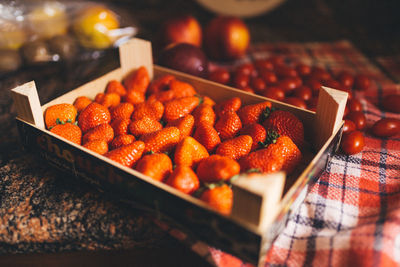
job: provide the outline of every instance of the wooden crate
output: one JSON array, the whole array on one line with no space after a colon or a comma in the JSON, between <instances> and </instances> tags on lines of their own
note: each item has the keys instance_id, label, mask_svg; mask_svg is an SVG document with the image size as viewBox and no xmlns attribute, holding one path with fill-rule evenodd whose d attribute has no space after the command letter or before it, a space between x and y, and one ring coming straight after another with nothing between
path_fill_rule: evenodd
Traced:
<instances>
[{"instance_id":1,"label":"wooden crate","mask_svg":"<svg viewBox=\"0 0 400 267\"><path fill-rule=\"evenodd\" d=\"M120 47L120 67L42 106L41 107L35 85L33 81L12 89L13 98L17 108L17 123L23 145L32 152L37 152L51 164L67 172L123 199L136 202L155 211L159 217L171 220L188 233L210 245L214 246L255 264L262 263L267 249L285 225L290 214L303 200L307 192L308 185L312 184L328 163L332 154L337 150L340 140L343 123L342 119L347 97L347 93L329 88L323 87L320 93L316 113L196 77L158 66L153 66L150 42L139 39L132 39ZM152 179L130 168L126 167L56 135L45 129L43 118L43 113L47 107L60 103L72 103L77 96L85 95L93 99L98 92L103 92L108 82L113 79L121 80L130 72L140 66L146 66L151 78L166 74L171 74L184 81L191 83L200 94L209 96L217 102L237 96L241 98L243 105L261 102L268 100L272 102L273 107L290 111L302 120L305 130L305 139L307 144L302 151L304 157L301 164L289 178L282 172L271 174L253 174L251 179L242 177L233 182L234 199L231 215L225 216L218 213L197 198L182 193L167 185Z\"/></svg>"}]
</instances>

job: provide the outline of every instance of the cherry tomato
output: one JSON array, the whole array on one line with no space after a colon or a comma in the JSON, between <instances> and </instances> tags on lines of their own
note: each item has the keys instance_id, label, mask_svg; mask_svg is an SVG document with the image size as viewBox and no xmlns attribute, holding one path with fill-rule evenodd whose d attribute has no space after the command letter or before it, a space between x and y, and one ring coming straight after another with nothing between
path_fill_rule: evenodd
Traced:
<instances>
[{"instance_id":1,"label":"cherry tomato","mask_svg":"<svg viewBox=\"0 0 400 267\"><path fill-rule=\"evenodd\" d=\"M341 142L341 148L344 153L349 155L356 154L362 151L362 150L364 146L364 137L361 131L353 131L346 134L343 134Z\"/></svg>"},{"instance_id":2,"label":"cherry tomato","mask_svg":"<svg viewBox=\"0 0 400 267\"><path fill-rule=\"evenodd\" d=\"M343 87L342 86L338 81L331 79L329 79L324 81L323 80L322 84L327 87L339 90Z\"/></svg>"},{"instance_id":3,"label":"cherry tomato","mask_svg":"<svg viewBox=\"0 0 400 267\"><path fill-rule=\"evenodd\" d=\"M294 92L294 96L299 98L303 100L304 101L308 101L310 100L312 96L312 92L310 88L307 86L303 86L297 87Z\"/></svg>"},{"instance_id":4,"label":"cherry tomato","mask_svg":"<svg viewBox=\"0 0 400 267\"><path fill-rule=\"evenodd\" d=\"M400 94L393 94L385 96L382 103L384 109L387 111L393 112L396 113L400 113Z\"/></svg>"},{"instance_id":5,"label":"cherry tomato","mask_svg":"<svg viewBox=\"0 0 400 267\"><path fill-rule=\"evenodd\" d=\"M312 91L314 96L317 96L322 86L322 83L319 81L315 79L308 79L305 83L305 85L309 87Z\"/></svg>"},{"instance_id":6,"label":"cherry tomato","mask_svg":"<svg viewBox=\"0 0 400 267\"><path fill-rule=\"evenodd\" d=\"M274 67L284 65L285 63L284 58L282 56L276 55L269 58L269 60L273 63Z\"/></svg>"},{"instance_id":7,"label":"cherry tomato","mask_svg":"<svg viewBox=\"0 0 400 267\"><path fill-rule=\"evenodd\" d=\"M306 103L301 99L299 98L293 97L289 97L285 99L284 102L301 108L306 109L307 107Z\"/></svg>"},{"instance_id":8,"label":"cherry tomato","mask_svg":"<svg viewBox=\"0 0 400 267\"><path fill-rule=\"evenodd\" d=\"M278 80L278 78L276 74L272 71L264 69L265 70L261 70L259 74L260 74L260 77L262 77L267 85L271 85L276 83Z\"/></svg>"},{"instance_id":9,"label":"cherry tomato","mask_svg":"<svg viewBox=\"0 0 400 267\"><path fill-rule=\"evenodd\" d=\"M296 66L296 70L299 75L303 77L305 77L309 75L310 75L311 71L311 67L308 65L301 63Z\"/></svg>"},{"instance_id":10,"label":"cherry tomato","mask_svg":"<svg viewBox=\"0 0 400 267\"><path fill-rule=\"evenodd\" d=\"M218 69L210 73L208 78L212 81L217 82L223 84L229 84L230 80L230 73L225 69Z\"/></svg>"},{"instance_id":11,"label":"cherry tomato","mask_svg":"<svg viewBox=\"0 0 400 267\"><path fill-rule=\"evenodd\" d=\"M347 102L347 107L348 105L349 109L350 112L355 111L362 111L363 109L362 110L362 105L360 101L356 99L352 99Z\"/></svg>"},{"instance_id":12,"label":"cherry tomato","mask_svg":"<svg viewBox=\"0 0 400 267\"><path fill-rule=\"evenodd\" d=\"M363 130L366 126L366 118L363 112L357 111L352 111L347 114L346 119L353 121L355 123L357 130Z\"/></svg>"},{"instance_id":13,"label":"cherry tomato","mask_svg":"<svg viewBox=\"0 0 400 267\"><path fill-rule=\"evenodd\" d=\"M296 69L293 68L285 65L280 65L275 68L275 71L278 77L283 78L293 77L297 77L298 75Z\"/></svg>"},{"instance_id":14,"label":"cherry tomato","mask_svg":"<svg viewBox=\"0 0 400 267\"><path fill-rule=\"evenodd\" d=\"M290 94L297 86L297 81L292 78L289 77L279 81L277 85L282 88L285 92L285 94Z\"/></svg>"},{"instance_id":15,"label":"cherry tomato","mask_svg":"<svg viewBox=\"0 0 400 267\"><path fill-rule=\"evenodd\" d=\"M371 129L372 133L376 136L381 137L388 137L396 135L400 133L400 120L392 118L384 118L375 122Z\"/></svg>"},{"instance_id":16,"label":"cherry tomato","mask_svg":"<svg viewBox=\"0 0 400 267\"><path fill-rule=\"evenodd\" d=\"M300 77L296 76L298 77L292 77L291 79L295 82L296 86L296 88L301 86L303 85L303 81Z\"/></svg>"},{"instance_id":17,"label":"cherry tomato","mask_svg":"<svg viewBox=\"0 0 400 267\"><path fill-rule=\"evenodd\" d=\"M354 87L354 89L363 91L368 90L371 84L371 81L369 77L365 75L361 74L359 74L355 76Z\"/></svg>"},{"instance_id":18,"label":"cherry tomato","mask_svg":"<svg viewBox=\"0 0 400 267\"><path fill-rule=\"evenodd\" d=\"M244 88L248 86L249 86L250 79L249 75L241 74L235 74L234 78L233 79L233 86L240 89Z\"/></svg>"},{"instance_id":19,"label":"cherry tomato","mask_svg":"<svg viewBox=\"0 0 400 267\"><path fill-rule=\"evenodd\" d=\"M352 75L347 71L341 71L337 76L337 80L341 83L343 87L347 89L351 89L353 87L354 83L354 79L353 75Z\"/></svg>"},{"instance_id":20,"label":"cherry tomato","mask_svg":"<svg viewBox=\"0 0 400 267\"><path fill-rule=\"evenodd\" d=\"M236 75L240 75L243 74L249 76L251 75L252 76L254 75L256 71L253 64L249 63L244 63L236 68L235 73Z\"/></svg>"},{"instance_id":21,"label":"cherry tomato","mask_svg":"<svg viewBox=\"0 0 400 267\"><path fill-rule=\"evenodd\" d=\"M329 72L328 72L324 69L320 67L313 67L311 72L310 74L310 78L315 79L319 81L321 81L328 80L332 78Z\"/></svg>"},{"instance_id":22,"label":"cherry tomato","mask_svg":"<svg viewBox=\"0 0 400 267\"><path fill-rule=\"evenodd\" d=\"M271 59L259 59L254 62L255 67L260 71L266 70L271 71L274 69L274 65Z\"/></svg>"},{"instance_id":23,"label":"cherry tomato","mask_svg":"<svg viewBox=\"0 0 400 267\"><path fill-rule=\"evenodd\" d=\"M266 82L260 77L256 77L252 79L252 87L255 91L255 92L259 93L265 90L266 88Z\"/></svg>"},{"instance_id":24,"label":"cherry tomato","mask_svg":"<svg viewBox=\"0 0 400 267\"><path fill-rule=\"evenodd\" d=\"M349 120L345 119L347 120L344 120L343 131L343 133L348 133L356 130L356 126L353 121Z\"/></svg>"},{"instance_id":25,"label":"cherry tomato","mask_svg":"<svg viewBox=\"0 0 400 267\"><path fill-rule=\"evenodd\" d=\"M283 89L279 87L275 86L270 86L272 87L267 87L265 91L262 94L263 96L280 101L283 101L285 97L285 93Z\"/></svg>"}]
</instances>

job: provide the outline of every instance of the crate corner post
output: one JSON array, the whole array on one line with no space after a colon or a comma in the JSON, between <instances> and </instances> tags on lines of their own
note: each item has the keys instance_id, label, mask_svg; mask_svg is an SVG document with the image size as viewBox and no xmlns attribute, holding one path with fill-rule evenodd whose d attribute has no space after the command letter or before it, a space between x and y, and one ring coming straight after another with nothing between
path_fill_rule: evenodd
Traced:
<instances>
[{"instance_id":1,"label":"crate corner post","mask_svg":"<svg viewBox=\"0 0 400 267\"><path fill-rule=\"evenodd\" d=\"M152 47L150 41L145 40L137 38L133 38L128 41L120 45L119 50L119 55L121 68L124 75L128 74L129 72L142 66L146 67L150 77L152 80L154 75L153 64Z\"/></svg>"}]
</instances>

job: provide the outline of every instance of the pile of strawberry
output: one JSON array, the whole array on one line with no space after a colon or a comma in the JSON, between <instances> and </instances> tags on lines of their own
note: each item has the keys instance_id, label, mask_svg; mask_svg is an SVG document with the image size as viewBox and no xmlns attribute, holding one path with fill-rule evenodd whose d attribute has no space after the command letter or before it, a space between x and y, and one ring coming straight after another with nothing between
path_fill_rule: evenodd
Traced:
<instances>
[{"instance_id":1,"label":"pile of strawberry","mask_svg":"<svg viewBox=\"0 0 400 267\"><path fill-rule=\"evenodd\" d=\"M283 170L290 174L303 157L300 150L304 142L304 131L302 122L290 112L272 109L269 101L243 106L239 97L233 97L217 104L207 96L199 96L192 85L182 81L171 75L165 75L151 82L146 67L140 67L127 76L122 82L111 80L103 93L98 93L93 101L85 96L77 97L73 104L57 104L47 108L44 115L47 128L52 132L109 158L123 165L134 169L156 180L167 184L182 192L196 196L208 203L214 208L224 214L229 214L231 210L233 195L229 182L241 173L256 171L266 173Z\"/></svg>"}]
</instances>

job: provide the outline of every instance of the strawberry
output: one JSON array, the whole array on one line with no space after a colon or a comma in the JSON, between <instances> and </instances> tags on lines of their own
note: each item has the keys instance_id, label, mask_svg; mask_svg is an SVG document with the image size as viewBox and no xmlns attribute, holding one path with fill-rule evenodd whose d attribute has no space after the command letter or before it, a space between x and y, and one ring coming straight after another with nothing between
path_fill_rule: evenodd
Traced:
<instances>
[{"instance_id":1,"label":"strawberry","mask_svg":"<svg viewBox=\"0 0 400 267\"><path fill-rule=\"evenodd\" d=\"M137 120L131 122L128 127L130 133L134 135L135 137L139 137L145 134L148 134L162 129L163 128L162 124L158 121L148 117L144 117L144 118Z\"/></svg>"},{"instance_id":2,"label":"strawberry","mask_svg":"<svg viewBox=\"0 0 400 267\"><path fill-rule=\"evenodd\" d=\"M132 120L138 120L144 117L148 117L153 118L153 119L158 121L162 118L164 111L164 105L159 101L146 101L144 102L139 104L135 106L135 109L131 117Z\"/></svg>"},{"instance_id":3,"label":"strawberry","mask_svg":"<svg viewBox=\"0 0 400 267\"><path fill-rule=\"evenodd\" d=\"M268 100L264 102L250 105L244 106L240 109L239 109L237 113L239 116L242 122L243 126L254 123L256 123L260 122L262 114L266 109L267 107L271 108L271 104Z\"/></svg>"},{"instance_id":4,"label":"strawberry","mask_svg":"<svg viewBox=\"0 0 400 267\"><path fill-rule=\"evenodd\" d=\"M153 80L149 86L147 92L149 95L159 93L159 92L169 90L169 85L172 80L175 80L175 76L169 74L165 74L157 79Z\"/></svg>"},{"instance_id":5,"label":"strawberry","mask_svg":"<svg viewBox=\"0 0 400 267\"><path fill-rule=\"evenodd\" d=\"M231 212L233 201L233 191L228 185L224 184L221 186L214 186L206 190L201 194L200 199L209 204L212 208L225 215L229 215Z\"/></svg>"},{"instance_id":6,"label":"strawberry","mask_svg":"<svg viewBox=\"0 0 400 267\"><path fill-rule=\"evenodd\" d=\"M196 129L194 133L193 137L199 142L211 153L221 141L221 140L218 133L212 125L201 123Z\"/></svg>"},{"instance_id":7,"label":"strawberry","mask_svg":"<svg viewBox=\"0 0 400 267\"><path fill-rule=\"evenodd\" d=\"M188 136L184 138L177 144L174 155L174 163L177 165L183 165L196 167L199 162L203 159L209 157L209 154L206 148L192 137Z\"/></svg>"},{"instance_id":8,"label":"strawberry","mask_svg":"<svg viewBox=\"0 0 400 267\"><path fill-rule=\"evenodd\" d=\"M253 142L252 146L251 151L253 151L259 148L260 146L259 142L263 143L265 141L266 137L266 131L264 127L261 124L255 123L251 124L249 124L243 127L239 132L239 134L244 135L248 135L252 137Z\"/></svg>"},{"instance_id":9,"label":"strawberry","mask_svg":"<svg viewBox=\"0 0 400 267\"><path fill-rule=\"evenodd\" d=\"M114 137L114 132L112 127L108 123L104 123L97 126L93 128L86 132L83 136L82 141L84 144L90 141L101 139L106 141L107 143L111 142Z\"/></svg>"},{"instance_id":10,"label":"strawberry","mask_svg":"<svg viewBox=\"0 0 400 267\"><path fill-rule=\"evenodd\" d=\"M155 153L164 152L168 152L172 150L178 143L180 139L180 133L178 128L174 127L167 127L152 133L146 134L141 136L140 140L142 140L145 144L145 153L149 152L151 151Z\"/></svg>"},{"instance_id":11,"label":"strawberry","mask_svg":"<svg viewBox=\"0 0 400 267\"><path fill-rule=\"evenodd\" d=\"M163 153L155 153L153 154L149 154L142 157L137 163L135 169L140 172L148 176L157 181L162 181L166 179L171 173L173 168L171 159L167 155Z\"/></svg>"},{"instance_id":12,"label":"strawberry","mask_svg":"<svg viewBox=\"0 0 400 267\"><path fill-rule=\"evenodd\" d=\"M107 108L113 108L119 105L121 101L121 98L119 94L115 93L110 93L102 94L104 93L100 93L96 96L95 101L96 102L106 107Z\"/></svg>"},{"instance_id":13,"label":"strawberry","mask_svg":"<svg viewBox=\"0 0 400 267\"><path fill-rule=\"evenodd\" d=\"M115 80L111 80L107 85L106 88L105 93L116 93L122 97L124 97L127 93L127 91L125 87L119 81Z\"/></svg>"},{"instance_id":14,"label":"strawberry","mask_svg":"<svg viewBox=\"0 0 400 267\"><path fill-rule=\"evenodd\" d=\"M207 123L211 125L214 125L216 119L216 115L213 109L210 105L202 103L193 110L192 114L194 117L196 126L200 124L201 123Z\"/></svg>"},{"instance_id":15,"label":"strawberry","mask_svg":"<svg viewBox=\"0 0 400 267\"><path fill-rule=\"evenodd\" d=\"M266 109L265 115L266 119L262 124L268 132L271 130L276 132L281 135L285 135L291 138L296 145L300 147L304 144L304 130L303 123L294 115L291 112L280 110L271 111L270 109Z\"/></svg>"},{"instance_id":16,"label":"strawberry","mask_svg":"<svg viewBox=\"0 0 400 267\"><path fill-rule=\"evenodd\" d=\"M228 99L219 103L215 106L215 113L219 116L220 116L224 113L229 112L236 112L240 109L241 105L241 99L238 97L235 97Z\"/></svg>"},{"instance_id":17,"label":"strawberry","mask_svg":"<svg viewBox=\"0 0 400 267\"><path fill-rule=\"evenodd\" d=\"M197 190L199 188L200 184L199 180L197 176L191 167L183 165L178 165L169 176L165 182L165 183L186 194L191 194Z\"/></svg>"},{"instance_id":18,"label":"strawberry","mask_svg":"<svg viewBox=\"0 0 400 267\"><path fill-rule=\"evenodd\" d=\"M239 131L241 129L242 125L241 121L238 115L234 112L232 112L222 113L218 121L216 122L215 127L220 136L221 140L225 140L233 138Z\"/></svg>"},{"instance_id":19,"label":"strawberry","mask_svg":"<svg viewBox=\"0 0 400 267\"><path fill-rule=\"evenodd\" d=\"M133 104L129 103L120 103L119 105L112 109L110 111L112 121L113 121L118 118L129 119L131 116L133 112L134 108Z\"/></svg>"},{"instance_id":20,"label":"strawberry","mask_svg":"<svg viewBox=\"0 0 400 267\"><path fill-rule=\"evenodd\" d=\"M174 99L175 99L175 92L171 90L167 90L165 91L161 91L150 95L147 100L150 101L160 101L161 103L165 103Z\"/></svg>"},{"instance_id":21,"label":"strawberry","mask_svg":"<svg viewBox=\"0 0 400 267\"><path fill-rule=\"evenodd\" d=\"M250 153L252 146L253 141L251 136L247 135L240 135L240 136L227 140L223 142L218 146L216 150L216 154L223 156L225 156L236 160Z\"/></svg>"},{"instance_id":22,"label":"strawberry","mask_svg":"<svg viewBox=\"0 0 400 267\"><path fill-rule=\"evenodd\" d=\"M169 122L180 118L185 116L189 114L199 105L200 101L199 97L193 96L188 96L190 97L185 97L177 99L172 100L165 103L165 108L163 117L165 121Z\"/></svg>"},{"instance_id":23,"label":"strawberry","mask_svg":"<svg viewBox=\"0 0 400 267\"><path fill-rule=\"evenodd\" d=\"M129 134L124 134L116 136L112 141L111 140L110 147L111 149L115 149L119 147L133 143L136 140L134 136Z\"/></svg>"},{"instance_id":24,"label":"strawberry","mask_svg":"<svg viewBox=\"0 0 400 267\"><path fill-rule=\"evenodd\" d=\"M78 114L79 113L84 109L91 103L92 103L92 100L85 96L81 96L76 98L73 104L77 110Z\"/></svg>"},{"instance_id":25,"label":"strawberry","mask_svg":"<svg viewBox=\"0 0 400 267\"><path fill-rule=\"evenodd\" d=\"M196 91L192 85L188 83L174 79L175 80L171 80L169 84L170 90L172 90L175 94L175 96L173 97L178 98L195 96L197 92Z\"/></svg>"},{"instance_id":26,"label":"strawberry","mask_svg":"<svg viewBox=\"0 0 400 267\"><path fill-rule=\"evenodd\" d=\"M216 102L209 97L207 96L202 96L203 100L203 104L206 104L211 106L214 107L216 103L214 103Z\"/></svg>"},{"instance_id":27,"label":"strawberry","mask_svg":"<svg viewBox=\"0 0 400 267\"><path fill-rule=\"evenodd\" d=\"M124 166L128 167L132 167L136 161L140 159L144 151L145 147L145 146L144 142L140 141L136 141L132 143L118 148L110 151L105 154L105 156L116 162L121 164Z\"/></svg>"},{"instance_id":28,"label":"strawberry","mask_svg":"<svg viewBox=\"0 0 400 267\"><path fill-rule=\"evenodd\" d=\"M94 102L89 105L83 110L82 111L78 117L78 124L81 129L83 133L85 133L89 130L101 124L105 123L109 123L111 120L111 116L109 110L105 107L95 102Z\"/></svg>"},{"instance_id":29,"label":"strawberry","mask_svg":"<svg viewBox=\"0 0 400 267\"><path fill-rule=\"evenodd\" d=\"M59 124L68 122L73 123L75 122L77 114L77 110L74 106L70 104L63 103L61 104L56 104L51 106L47 108L44 115L45 123L48 129L49 129L54 126L59 122Z\"/></svg>"},{"instance_id":30,"label":"strawberry","mask_svg":"<svg viewBox=\"0 0 400 267\"><path fill-rule=\"evenodd\" d=\"M110 123L112 124L110 124L114 131L114 135L117 136L125 134L129 133L128 132L128 128L131 121L129 118L117 118Z\"/></svg>"},{"instance_id":31,"label":"strawberry","mask_svg":"<svg viewBox=\"0 0 400 267\"><path fill-rule=\"evenodd\" d=\"M195 120L193 116L189 114L189 115L180 118L171 122L167 123L166 127L172 127L170 126L176 127L179 129L181 138L182 139L187 136L191 136L194 128L194 124Z\"/></svg>"},{"instance_id":32,"label":"strawberry","mask_svg":"<svg viewBox=\"0 0 400 267\"><path fill-rule=\"evenodd\" d=\"M83 145L86 148L92 151L101 155L103 155L108 152L108 145L106 141L101 139L96 139L98 140L89 141Z\"/></svg>"},{"instance_id":33,"label":"strawberry","mask_svg":"<svg viewBox=\"0 0 400 267\"><path fill-rule=\"evenodd\" d=\"M81 144L82 133L81 130L77 125L69 123L65 123L63 124L58 124L51 128L50 131L55 134L60 136L70 141L79 145Z\"/></svg>"},{"instance_id":34,"label":"strawberry","mask_svg":"<svg viewBox=\"0 0 400 267\"><path fill-rule=\"evenodd\" d=\"M145 94L141 92L132 90L130 91L128 91L126 95L124 97L124 101L130 103L134 105L137 104L141 103L145 101Z\"/></svg>"},{"instance_id":35,"label":"strawberry","mask_svg":"<svg viewBox=\"0 0 400 267\"><path fill-rule=\"evenodd\" d=\"M196 173L200 181L207 183L214 182L225 181L229 179L240 172L240 166L238 162L228 157L217 155L212 155L200 161L198 165Z\"/></svg>"},{"instance_id":36,"label":"strawberry","mask_svg":"<svg viewBox=\"0 0 400 267\"><path fill-rule=\"evenodd\" d=\"M141 93L144 95L150 83L150 77L146 67L142 66L132 72L124 79L123 83L129 94L129 91L136 91Z\"/></svg>"},{"instance_id":37,"label":"strawberry","mask_svg":"<svg viewBox=\"0 0 400 267\"><path fill-rule=\"evenodd\" d=\"M240 161L242 172L251 169L258 169L263 172L267 173L274 172L282 170L290 174L298 163L300 162L302 156L300 151L296 145L292 141L288 136L280 136L273 132L269 132L267 138L271 143L266 148L255 151L244 157Z\"/></svg>"}]
</instances>

